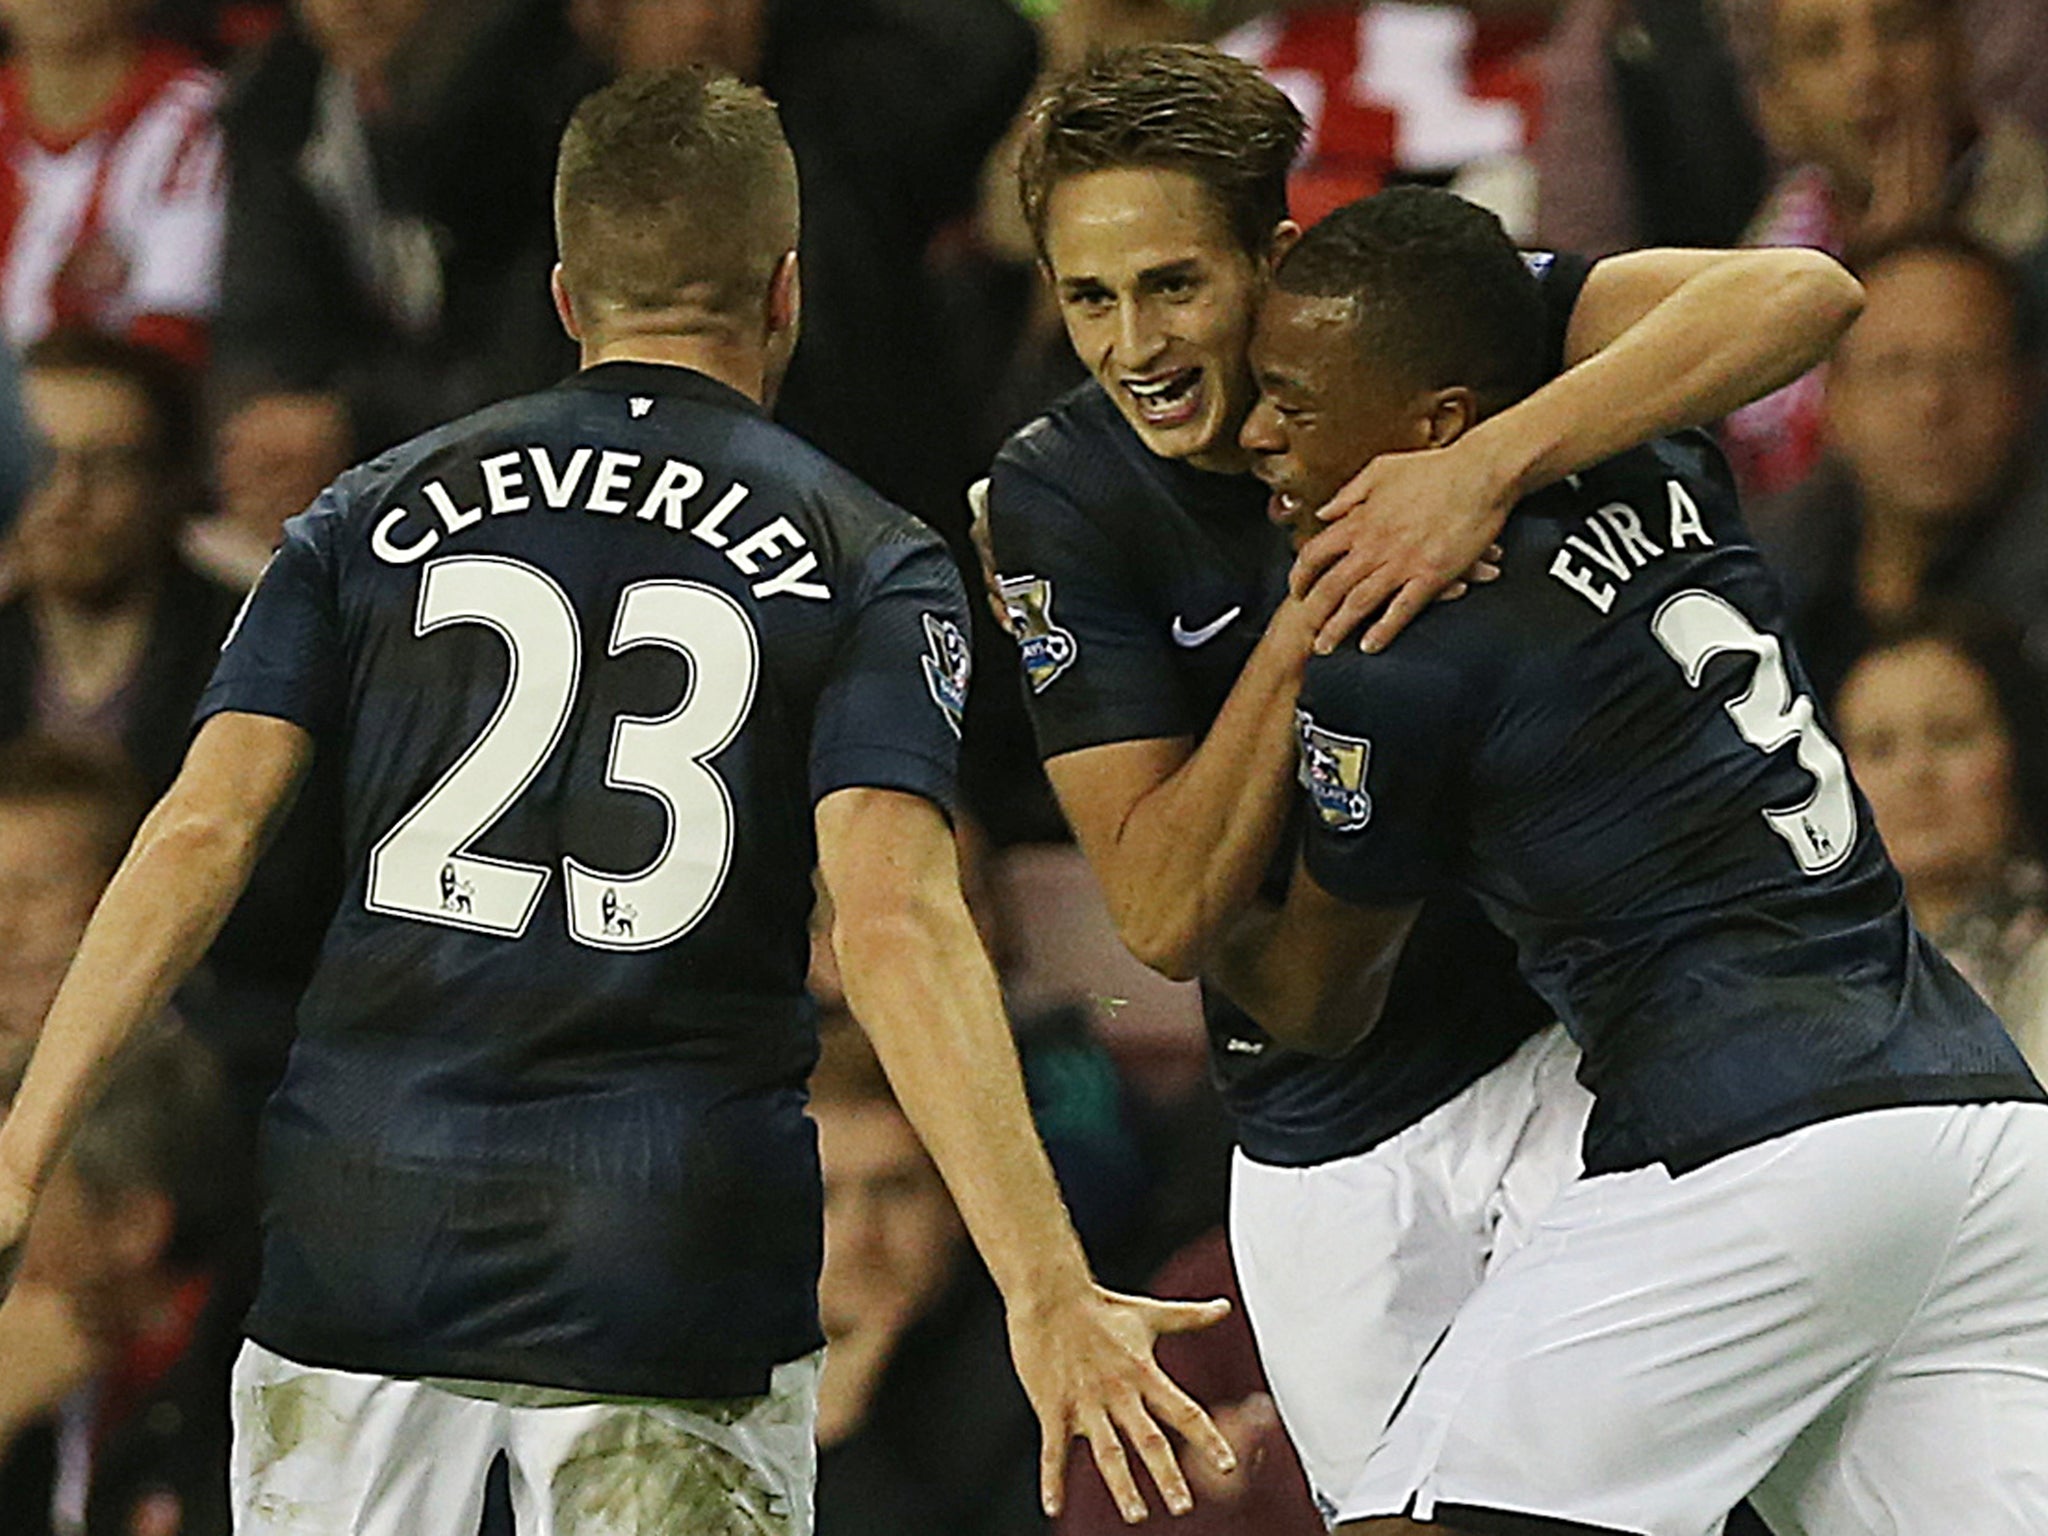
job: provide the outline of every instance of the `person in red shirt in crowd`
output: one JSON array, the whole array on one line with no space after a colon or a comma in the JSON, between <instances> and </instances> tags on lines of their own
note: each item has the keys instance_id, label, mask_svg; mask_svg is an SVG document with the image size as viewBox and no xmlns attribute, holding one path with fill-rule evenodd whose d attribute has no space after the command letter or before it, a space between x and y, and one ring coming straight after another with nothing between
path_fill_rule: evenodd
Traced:
<instances>
[{"instance_id":1,"label":"person in red shirt in crowd","mask_svg":"<svg viewBox=\"0 0 2048 1536\"><path fill-rule=\"evenodd\" d=\"M18 350L58 327L87 326L163 349L191 364L201 361L216 297L225 197L222 140L214 117L221 81L192 54L144 33L139 0L0 0L0 17L12 54L0 72L0 332Z\"/></svg>"}]
</instances>

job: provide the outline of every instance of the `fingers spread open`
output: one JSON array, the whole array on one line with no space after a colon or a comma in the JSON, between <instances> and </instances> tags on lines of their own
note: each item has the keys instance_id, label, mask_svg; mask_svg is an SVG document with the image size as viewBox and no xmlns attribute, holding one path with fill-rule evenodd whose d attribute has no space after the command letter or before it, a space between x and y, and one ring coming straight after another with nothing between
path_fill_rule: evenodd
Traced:
<instances>
[{"instance_id":1,"label":"fingers spread open","mask_svg":"<svg viewBox=\"0 0 2048 1536\"><path fill-rule=\"evenodd\" d=\"M1066 1419L1041 1416L1040 1492L1042 1508L1048 1518L1057 1518L1064 1506L1064 1479L1072 1436Z\"/></svg>"},{"instance_id":2,"label":"fingers spread open","mask_svg":"<svg viewBox=\"0 0 2048 1536\"><path fill-rule=\"evenodd\" d=\"M1171 1513L1184 1514L1193 1507L1193 1498L1170 1441L1153 1418L1144 1400L1133 1392L1116 1404L1113 1413L1115 1423L1140 1456Z\"/></svg>"},{"instance_id":3,"label":"fingers spread open","mask_svg":"<svg viewBox=\"0 0 2048 1536\"><path fill-rule=\"evenodd\" d=\"M1156 1333L1164 1334L1200 1331L1219 1323L1229 1316L1232 1304L1225 1297L1201 1301L1147 1301L1148 1321Z\"/></svg>"},{"instance_id":4,"label":"fingers spread open","mask_svg":"<svg viewBox=\"0 0 2048 1536\"><path fill-rule=\"evenodd\" d=\"M1145 1392L1147 1405L1193 1448L1208 1459L1218 1472L1226 1474L1236 1469L1237 1457L1230 1443L1205 1410L1164 1372L1155 1367Z\"/></svg>"},{"instance_id":5,"label":"fingers spread open","mask_svg":"<svg viewBox=\"0 0 2048 1536\"><path fill-rule=\"evenodd\" d=\"M1133 1476L1124 1446L1106 1411L1100 1405L1090 1405L1078 1415L1079 1429L1088 1441L1097 1467L1124 1520L1130 1524L1140 1523L1148 1516L1149 1510Z\"/></svg>"}]
</instances>

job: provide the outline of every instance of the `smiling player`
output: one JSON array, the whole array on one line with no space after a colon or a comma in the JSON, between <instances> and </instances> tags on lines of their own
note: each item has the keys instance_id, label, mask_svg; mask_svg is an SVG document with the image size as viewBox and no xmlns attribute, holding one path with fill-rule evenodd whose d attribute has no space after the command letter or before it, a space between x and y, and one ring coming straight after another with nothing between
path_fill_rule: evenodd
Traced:
<instances>
[{"instance_id":1,"label":"smiling player","mask_svg":"<svg viewBox=\"0 0 2048 1536\"><path fill-rule=\"evenodd\" d=\"M1901 885L1782 632L1781 596L1744 530L1725 462L1692 433L1628 452L1522 502L1503 533L1505 581L1422 620L1384 656L1343 648L1308 664L1298 714L1309 839L1279 919L1256 913L1226 946L1215 974L1260 1020L1302 1045L1342 1050L1373 1026L1418 901L1466 889L1516 942L1524 972L1582 1044L1593 1104L1583 1177L1465 1304L1337 1514L1378 1536L1429 1526L1468 1533L1705 1536L1746 1495L1780 1532L2025 1535L2048 1527L2048 1103L1997 1018L1909 921ZM1307 511L1373 456L1453 443L1524 394L1542 374L1543 298L1494 218L1448 193L1405 188L1338 211L1282 262L1252 348L1263 396L1242 434L1298 538L1314 531Z\"/></svg>"},{"instance_id":2,"label":"smiling player","mask_svg":"<svg viewBox=\"0 0 2048 1536\"><path fill-rule=\"evenodd\" d=\"M1286 217L1286 175L1301 140L1299 114L1254 68L1206 48L1159 46L1106 55L1056 83L1033 112L1023 163L1024 203L1076 351L1095 377L1013 438L993 467L990 528L1047 771L1131 951L1168 974L1188 975L1279 848L1294 772L1293 709L1302 667L1320 623L1348 623L1336 601L1283 601L1289 553L1236 434L1256 395L1244 353L1272 265L1298 235ZM1456 896L1430 907L1397 979L1383 1034L1336 1063L1285 1051L1218 994L1205 995L1212 1061L1237 1129L1230 1224L1242 1288L1279 1407L1325 1510L1342 1501L1413 1369L1484 1272L1573 1175L1586 1098L1573 1080L1576 1055L1514 973L1511 947ZM1451 452L1372 466L1366 559L1339 558L1337 574L1415 604L1417 573L1460 571L1486 546L1522 484L1538 484L1666 428L1705 418L1810 366L1855 311L1857 288L1836 266L1810 253L1646 253L1588 267L1569 257L1535 259L1546 298L1548 370L1585 362ZM1355 530L1339 526L1317 550L1333 560ZM1383 501L1408 512L1390 531Z\"/></svg>"}]
</instances>

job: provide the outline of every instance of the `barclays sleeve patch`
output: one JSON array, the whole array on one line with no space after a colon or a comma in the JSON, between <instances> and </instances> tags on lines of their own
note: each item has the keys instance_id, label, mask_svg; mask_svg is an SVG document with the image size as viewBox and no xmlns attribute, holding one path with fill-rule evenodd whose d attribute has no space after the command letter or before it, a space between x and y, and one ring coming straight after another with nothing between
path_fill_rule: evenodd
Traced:
<instances>
[{"instance_id":1,"label":"barclays sleeve patch","mask_svg":"<svg viewBox=\"0 0 2048 1536\"><path fill-rule=\"evenodd\" d=\"M1307 710L1295 710L1299 747L1298 781L1308 793L1322 822L1332 831L1343 833L1362 831L1371 819L1374 805L1364 785L1371 755L1371 741L1342 735L1319 727Z\"/></svg>"},{"instance_id":2,"label":"barclays sleeve patch","mask_svg":"<svg viewBox=\"0 0 2048 1536\"><path fill-rule=\"evenodd\" d=\"M1072 664L1079 650L1072 634L1054 623L1052 585L1049 580L1029 574L1015 577L998 577L998 584L1032 691L1040 694Z\"/></svg>"}]
</instances>

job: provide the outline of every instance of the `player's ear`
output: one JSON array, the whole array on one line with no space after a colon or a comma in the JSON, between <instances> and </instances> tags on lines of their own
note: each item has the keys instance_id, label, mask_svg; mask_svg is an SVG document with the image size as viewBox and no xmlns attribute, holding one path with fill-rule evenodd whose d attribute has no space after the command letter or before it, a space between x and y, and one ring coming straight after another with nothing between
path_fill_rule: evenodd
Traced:
<instances>
[{"instance_id":1,"label":"player's ear","mask_svg":"<svg viewBox=\"0 0 2048 1536\"><path fill-rule=\"evenodd\" d=\"M558 261L553 267L550 274L550 291L555 311L562 326L571 339L580 343L583 339L570 297L564 282L562 265Z\"/></svg>"},{"instance_id":2,"label":"player's ear","mask_svg":"<svg viewBox=\"0 0 2048 1536\"><path fill-rule=\"evenodd\" d=\"M1425 402L1425 410L1420 419L1423 441L1419 446L1433 448L1447 447L1480 421L1478 398L1469 387L1455 386L1432 392Z\"/></svg>"},{"instance_id":3,"label":"player's ear","mask_svg":"<svg viewBox=\"0 0 2048 1536\"><path fill-rule=\"evenodd\" d=\"M772 275L768 293L767 322L770 337L774 338L786 333L793 338L801 324L801 281L798 255L795 248L785 252L778 261Z\"/></svg>"},{"instance_id":4,"label":"player's ear","mask_svg":"<svg viewBox=\"0 0 2048 1536\"><path fill-rule=\"evenodd\" d=\"M1269 241L1266 256L1267 272L1272 273L1303 235L1302 227L1290 219L1284 219L1275 226Z\"/></svg>"}]
</instances>

